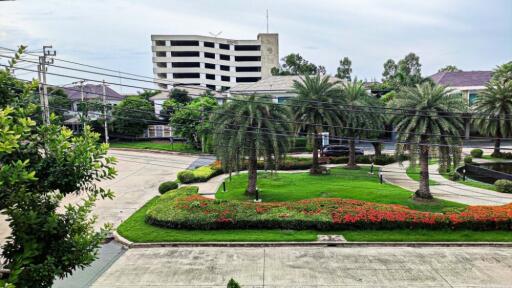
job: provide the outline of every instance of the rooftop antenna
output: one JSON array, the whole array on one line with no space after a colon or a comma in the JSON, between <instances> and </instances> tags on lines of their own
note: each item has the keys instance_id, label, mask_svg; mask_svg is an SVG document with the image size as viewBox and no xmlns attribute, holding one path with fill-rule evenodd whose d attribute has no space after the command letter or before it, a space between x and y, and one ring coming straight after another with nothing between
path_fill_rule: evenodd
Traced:
<instances>
[{"instance_id":1,"label":"rooftop antenna","mask_svg":"<svg viewBox=\"0 0 512 288\"><path fill-rule=\"evenodd\" d=\"M266 29L268 35L269 32L269 16L268 9L266 9Z\"/></svg>"}]
</instances>

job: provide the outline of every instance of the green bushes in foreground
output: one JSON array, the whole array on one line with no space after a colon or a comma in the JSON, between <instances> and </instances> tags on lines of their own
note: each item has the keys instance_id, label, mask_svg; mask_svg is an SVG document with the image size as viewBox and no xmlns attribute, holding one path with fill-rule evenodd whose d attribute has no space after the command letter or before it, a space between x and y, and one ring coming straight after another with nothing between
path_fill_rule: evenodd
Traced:
<instances>
[{"instance_id":1,"label":"green bushes in foreground","mask_svg":"<svg viewBox=\"0 0 512 288\"><path fill-rule=\"evenodd\" d=\"M495 186L497 191L505 193L512 193L512 181L504 179L500 179L495 182Z\"/></svg>"}]
</instances>

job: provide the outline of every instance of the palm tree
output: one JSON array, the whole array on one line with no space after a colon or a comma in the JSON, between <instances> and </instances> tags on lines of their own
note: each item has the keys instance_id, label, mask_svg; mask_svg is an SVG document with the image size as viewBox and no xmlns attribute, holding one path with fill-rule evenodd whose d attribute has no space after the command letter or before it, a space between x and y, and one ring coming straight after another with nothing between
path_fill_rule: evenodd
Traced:
<instances>
[{"instance_id":1,"label":"palm tree","mask_svg":"<svg viewBox=\"0 0 512 288\"><path fill-rule=\"evenodd\" d=\"M290 104L294 121L298 123L297 128L298 131L303 130L312 138L313 154L312 167L309 174L321 174L318 158L318 142L319 134L323 132L325 126L329 126L328 131L332 134L340 133L343 125L341 112L336 107L336 101L340 101L337 96L339 93L335 86L338 82L330 82L328 76L321 77L320 75L312 76L307 75L300 81L294 81L293 87L297 97L291 100Z\"/></svg>"},{"instance_id":2,"label":"palm tree","mask_svg":"<svg viewBox=\"0 0 512 288\"><path fill-rule=\"evenodd\" d=\"M248 97L236 96L218 109L211 117L211 122L214 127L212 139L215 151L225 170L233 171L234 167L238 172L241 162L247 159L248 181L246 194L255 196L257 179L257 161L259 156L267 162L274 161L274 168L278 169L279 163L283 158L289 146L288 133L292 130L289 124L289 112L283 105L273 104L270 96L258 96L252 95Z\"/></svg>"},{"instance_id":3,"label":"palm tree","mask_svg":"<svg viewBox=\"0 0 512 288\"><path fill-rule=\"evenodd\" d=\"M474 110L483 115L481 116L477 116L472 120L481 133L484 134L495 137L494 151L493 154L499 154L500 152L501 138L508 137L512 137L512 81L490 81L483 92L479 94L474 105Z\"/></svg>"},{"instance_id":4,"label":"palm tree","mask_svg":"<svg viewBox=\"0 0 512 288\"><path fill-rule=\"evenodd\" d=\"M419 84L414 87L403 88L397 95L388 105L393 108L397 109L391 117L391 122L394 126L397 132L397 153L402 153L404 149L409 149L412 154L418 150L420 166L420 185L415 194L415 198L426 199L433 199L429 187L429 180L428 163L430 146L438 144L442 142L446 145L454 145L460 138L461 133L464 129L463 120L458 113L463 111L465 104L460 94L441 86L431 84L427 83Z\"/></svg>"},{"instance_id":5,"label":"palm tree","mask_svg":"<svg viewBox=\"0 0 512 288\"><path fill-rule=\"evenodd\" d=\"M375 112L374 107L379 106L379 102L378 99L369 94L364 86L363 81L356 81L344 83L341 92L341 98L342 108L348 108L344 114L343 112L343 121L347 127L344 132L348 138L349 148L349 160L347 166L349 168L357 168L355 153L355 140L359 138L362 135L368 135L373 129L377 130L381 129L384 124L384 116L385 114L380 111Z\"/></svg>"}]
</instances>

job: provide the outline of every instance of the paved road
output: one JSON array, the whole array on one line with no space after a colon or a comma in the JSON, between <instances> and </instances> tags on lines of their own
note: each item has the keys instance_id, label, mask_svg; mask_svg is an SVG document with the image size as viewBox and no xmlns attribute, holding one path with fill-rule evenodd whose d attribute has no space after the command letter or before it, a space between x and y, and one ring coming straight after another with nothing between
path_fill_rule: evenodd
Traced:
<instances>
[{"instance_id":1,"label":"paved road","mask_svg":"<svg viewBox=\"0 0 512 288\"><path fill-rule=\"evenodd\" d=\"M338 248L334 247L289 247L257 248L198 247L194 248L170 248L130 249L107 271L91 286L96 288L175 287L224 287L232 276L244 287L419 287L512 287L512 248L470 247L458 248L436 247L425 248L385 247Z\"/></svg>"},{"instance_id":2,"label":"paved road","mask_svg":"<svg viewBox=\"0 0 512 288\"><path fill-rule=\"evenodd\" d=\"M512 203L512 194L502 193L473 187L447 180L437 173L437 165L429 165L430 178L438 183L438 185L431 185L430 188L432 195L437 198L461 203L469 205L502 205ZM419 188L419 182L413 180L407 176L405 168L409 166L407 161L400 165L399 163L395 163L388 165L382 167L382 174L385 181L391 183L413 192Z\"/></svg>"}]
</instances>

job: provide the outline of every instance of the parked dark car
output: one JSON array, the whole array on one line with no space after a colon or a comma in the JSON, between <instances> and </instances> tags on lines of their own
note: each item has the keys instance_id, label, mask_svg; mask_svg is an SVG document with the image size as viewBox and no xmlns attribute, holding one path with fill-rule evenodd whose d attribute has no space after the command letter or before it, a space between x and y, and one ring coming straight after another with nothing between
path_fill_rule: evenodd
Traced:
<instances>
[{"instance_id":1,"label":"parked dark car","mask_svg":"<svg viewBox=\"0 0 512 288\"><path fill-rule=\"evenodd\" d=\"M341 145L328 145L324 147L323 146L322 153L323 155L329 157L349 156L349 146ZM356 148L355 153L357 155L364 155L364 150L359 148Z\"/></svg>"}]
</instances>

